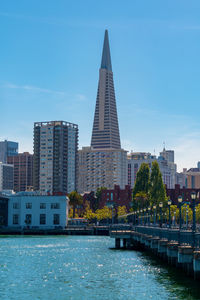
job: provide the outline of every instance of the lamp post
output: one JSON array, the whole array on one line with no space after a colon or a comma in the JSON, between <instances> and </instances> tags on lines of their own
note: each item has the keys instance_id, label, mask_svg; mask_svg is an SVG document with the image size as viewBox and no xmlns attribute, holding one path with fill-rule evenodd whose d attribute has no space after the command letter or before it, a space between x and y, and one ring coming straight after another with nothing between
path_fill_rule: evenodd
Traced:
<instances>
[{"instance_id":1,"label":"lamp post","mask_svg":"<svg viewBox=\"0 0 200 300\"><path fill-rule=\"evenodd\" d=\"M138 209L137 212L137 223L139 226L140 222L139 215L140 217L139 213L140 213Z\"/></svg>"},{"instance_id":2,"label":"lamp post","mask_svg":"<svg viewBox=\"0 0 200 300\"><path fill-rule=\"evenodd\" d=\"M156 205L153 205L154 215L154 227L156 224Z\"/></svg>"},{"instance_id":3,"label":"lamp post","mask_svg":"<svg viewBox=\"0 0 200 300\"><path fill-rule=\"evenodd\" d=\"M146 224L146 208L143 209L144 213L144 222L143 222L145 226Z\"/></svg>"},{"instance_id":4,"label":"lamp post","mask_svg":"<svg viewBox=\"0 0 200 300\"><path fill-rule=\"evenodd\" d=\"M196 225L196 211L195 206L196 202L195 204L196 200L196 194L197 193L193 192L191 194L192 201L193 217L192 233L193 235L193 247L195 247L195 241Z\"/></svg>"},{"instance_id":5,"label":"lamp post","mask_svg":"<svg viewBox=\"0 0 200 300\"><path fill-rule=\"evenodd\" d=\"M169 229L171 229L171 206L172 202L169 198L168 202L169 214Z\"/></svg>"},{"instance_id":6,"label":"lamp post","mask_svg":"<svg viewBox=\"0 0 200 300\"><path fill-rule=\"evenodd\" d=\"M150 215L151 207L148 207L148 224L150 227Z\"/></svg>"},{"instance_id":7,"label":"lamp post","mask_svg":"<svg viewBox=\"0 0 200 300\"><path fill-rule=\"evenodd\" d=\"M180 196L178 197L179 209L179 230L181 230L181 228L182 226L181 227L182 223L181 225L182 221L181 209L182 201L182 196Z\"/></svg>"},{"instance_id":8,"label":"lamp post","mask_svg":"<svg viewBox=\"0 0 200 300\"><path fill-rule=\"evenodd\" d=\"M162 228L163 218L162 212L163 204L162 202L161 202L159 203L160 211L160 225Z\"/></svg>"},{"instance_id":9,"label":"lamp post","mask_svg":"<svg viewBox=\"0 0 200 300\"><path fill-rule=\"evenodd\" d=\"M186 210L186 229L188 229L188 207Z\"/></svg>"},{"instance_id":10,"label":"lamp post","mask_svg":"<svg viewBox=\"0 0 200 300\"><path fill-rule=\"evenodd\" d=\"M140 223L142 226L142 216L143 210L141 208L140 212L141 214L140 219Z\"/></svg>"}]
</instances>

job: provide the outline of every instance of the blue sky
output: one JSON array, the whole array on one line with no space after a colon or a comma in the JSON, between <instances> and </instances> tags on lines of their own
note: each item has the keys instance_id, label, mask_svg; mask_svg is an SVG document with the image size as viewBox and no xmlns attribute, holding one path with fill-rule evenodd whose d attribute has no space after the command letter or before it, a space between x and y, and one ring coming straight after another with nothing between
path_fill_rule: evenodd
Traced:
<instances>
[{"instance_id":1,"label":"blue sky","mask_svg":"<svg viewBox=\"0 0 200 300\"><path fill-rule=\"evenodd\" d=\"M105 29L109 29L109 35L122 146L127 150L140 151L147 151L158 154L162 150L164 141L167 149L174 149L178 169L195 166L200 157L200 0L186 0L127 0L123 1L111 0L96 1L92 0L76 0L72 1L62 0L5 0L0 3L0 103L1 110L0 127L0 139L19 141L20 145L20 151L32 151L33 145L33 125L35 121L63 120L79 124L79 147L90 145L91 135L98 80L98 72L100 64Z\"/></svg>"}]
</instances>

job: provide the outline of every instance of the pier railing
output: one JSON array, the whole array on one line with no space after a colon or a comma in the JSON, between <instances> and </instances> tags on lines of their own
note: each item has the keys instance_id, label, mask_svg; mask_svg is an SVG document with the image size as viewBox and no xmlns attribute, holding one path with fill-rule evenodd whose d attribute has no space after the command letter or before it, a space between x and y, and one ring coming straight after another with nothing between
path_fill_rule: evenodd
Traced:
<instances>
[{"instance_id":1,"label":"pier railing","mask_svg":"<svg viewBox=\"0 0 200 300\"><path fill-rule=\"evenodd\" d=\"M180 230L176 228L175 229L163 228L147 226L135 226L134 228L136 232L137 232L153 236L156 236L160 238L164 239L164 238L170 241L176 241L180 243L178 244L185 244L194 245L195 247L199 247L200 245L200 233L198 232L195 233L190 230Z\"/></svg>"}]
</instances>

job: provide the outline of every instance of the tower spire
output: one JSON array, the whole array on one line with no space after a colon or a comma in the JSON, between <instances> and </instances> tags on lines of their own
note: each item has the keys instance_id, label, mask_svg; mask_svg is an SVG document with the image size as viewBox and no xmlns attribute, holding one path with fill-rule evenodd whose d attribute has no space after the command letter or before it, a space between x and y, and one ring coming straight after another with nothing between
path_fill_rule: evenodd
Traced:
<instances>
[{"instance_id":1,"label":"tower spire","mask_svg":"<svg viewBox=\"0 0 200 300\"><path fill-rule=\"evenodd\" d=\"M110 54L109 40L108 35L108 30L105 30L104 41L102 57L101 64L101 69L107 69L108 71L112 71L111 57Z\"/></svg>"}]
</instances>

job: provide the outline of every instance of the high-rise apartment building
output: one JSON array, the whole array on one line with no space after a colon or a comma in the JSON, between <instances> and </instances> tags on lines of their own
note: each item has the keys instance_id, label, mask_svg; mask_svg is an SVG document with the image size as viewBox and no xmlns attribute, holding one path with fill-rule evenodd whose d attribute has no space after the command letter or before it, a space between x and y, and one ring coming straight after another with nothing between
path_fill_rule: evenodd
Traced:
<instances>
[{"instance_id":1,"label":"high-rise apartment building","mask_svg":"<svg viewBox=\"0 0 200 300\"><path fill-rule=\"evenodd\" d=\"M13 190L13 172L13 165L5 164L0 162L0 191L7 190Z\"/></svg>"},{"instance_id":2,"label":"high-rise apartment building","mask_svg":"<svg viewBox=\"0 0 200 300\"><path fill-rule=\"evenodd\" d=\"M18 144L19 143L10 141L4 140L6 141L0 141L0 162L7 163L7 157L10 156L14 156L18 154Z\"/></svg>"},{"instance_id":3,"label":"high-rise apartment building","mask_svg":"<svg viewBox=\"0 0 200 300\"><path fill-rule=\"evenodd\" d=\"M78 137L78 126L69 122L59 121L52 121L48 122L38 122L34 123L34 152L33 175L33 180L34 190L39 190L43 193L47 192L51 194L61 193L66 194L76 189L77 183L77 159Z\"/></svg>"},{"instance_id":4,"label":"high-rise apartment building","mask_svg":"<svg viewBox=\"0 0 200 300\"><path fill-rule=\"evenodd\" d=\"M120 185L123 189L127 183L127 170L126 166L127 156L127 152L122 149L113 149L95 150L90 147L83 147L79 152L79 167L78 190L79 192L92 191L96 191L100 187L105 187L111 189L116 185Z\"/></svg>"},{"instance_id":5,"label":"high-rise apartment building","mask_svg":"<svg viewBox=\"0 0 200 300\"><path fill-rule=\"evenodd\" d=\"M92 134L91 143L91 147L83 147L79 152L79 163L78 186L78 192L92 191L96 191L98 187L114 188L115 183L123 189L127 183L127 169L126 160L127 152L122 149L121 148L119 129L116 104L112 70L108 33L107 29L105 32L103 50L100 70L99 71L99 79L95 110Z\"/></svg>"},{"instance_id":6,"label":"high-rise apartment building","mask_svg":"<svg viewBox=\"0 0 200 300\"><path fill-rule=\"evenodd\" d=\"M33 155L27 152L26 152L13 156L8 156L7 159L8 164L12 164L14 167L14 191L17 192L31 190L33 187Z\"/></svg>"}]
</instances>

